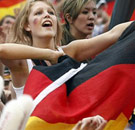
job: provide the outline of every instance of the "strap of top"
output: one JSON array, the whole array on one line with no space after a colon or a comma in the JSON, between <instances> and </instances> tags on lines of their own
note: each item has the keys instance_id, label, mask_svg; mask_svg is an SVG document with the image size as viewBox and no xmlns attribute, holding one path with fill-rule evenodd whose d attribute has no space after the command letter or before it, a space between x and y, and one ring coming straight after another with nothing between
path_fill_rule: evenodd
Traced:
<instances>
[{"instance_id":1,"label":"strap of top","mask_svg":"<svg viewBox=\"0 0 135 130\"><path fill-rule=\"evenodd\" d=\"M57 48L59 52L63 52L64 53L63 49L61 48L63 47L57 46Z\"/></svg>"}]
</instances>

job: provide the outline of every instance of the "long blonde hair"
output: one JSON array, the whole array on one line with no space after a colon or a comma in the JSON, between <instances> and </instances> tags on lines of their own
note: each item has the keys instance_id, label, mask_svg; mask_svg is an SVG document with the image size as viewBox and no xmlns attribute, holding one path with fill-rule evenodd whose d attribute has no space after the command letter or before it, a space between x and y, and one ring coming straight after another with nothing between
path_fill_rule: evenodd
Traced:
<instances>
[{"instance_id":1,"label":"long blonde hair","mask_svg":"<svg viewBox=\"0 0 135 130\"><path fill-rule=\"evenodd\" d=\"M32 5L36 2L38 1L42 1L46 3L56 12L52 4L49 0L27 0L27 1L24 7L20 12L16 19L16 21L13 27L11 32L10 39L8 37L8 42L18 43L23 44L31 45L31 46L33 45L32 36L30 32L26 31L24 27L26 27L24 26L28 23L28 19L31 9ZM59 45L60 44L61 36L61 29L59 21L57 23L57 32L55 38L55 46Z\"/></svg>"}]
</instances>

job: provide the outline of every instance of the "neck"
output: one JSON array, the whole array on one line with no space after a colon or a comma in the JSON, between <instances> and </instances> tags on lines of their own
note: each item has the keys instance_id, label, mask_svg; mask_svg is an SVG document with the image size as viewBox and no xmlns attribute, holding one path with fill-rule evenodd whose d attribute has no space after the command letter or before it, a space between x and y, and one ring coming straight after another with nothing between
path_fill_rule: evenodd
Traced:
<instances>
[{"instance_id":1,"label":"neck","mask_svg":"<svg viewBox=\"0 0 135 130\"><path fill-rule=\"evenodd\" d=\"M55 45L54 38L34 38L33 41L33 46L35 47L42 48L46 48L50 49L55 50Z\"/></svg>"},{"instance_id":2,"label":"neck","mask_svg":"<svg viewBox=\"0 0 135 130\"><path fill-rule=\"evenodd\" d=\"M75 26L71 26L70 28L70 32L72 36L76 39L86 39L87 38L87 34L82 33L82 32L75 28ZM89 35L90 37L92 36L90 35Z\"/></svg>"}]
</instances>

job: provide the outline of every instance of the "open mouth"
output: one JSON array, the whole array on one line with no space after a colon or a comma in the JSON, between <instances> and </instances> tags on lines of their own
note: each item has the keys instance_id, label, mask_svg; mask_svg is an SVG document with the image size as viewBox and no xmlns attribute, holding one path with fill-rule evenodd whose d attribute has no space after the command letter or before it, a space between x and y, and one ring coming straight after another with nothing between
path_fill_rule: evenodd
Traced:
<instances>
[{"instance_id":1,"label":"open mouth","mask_svg":"<svg viewBox=\"0 0 135 130\"><path fill-rule=\"evenodd\" d=\"M52 23L49 21L45 21L44 23L43 21L42 27L52 27Z\"/></svg>"},{"instance_id":2,"label":"open mouth","mask_svg":"<svg viewBox=\"0 0 135 130\"><path fill-rule=\"evenodd\" d=\"M93 28L94 27L94 23L89 23L91 24L87 24L87 26Z\"/></svg>"}]
</instances>

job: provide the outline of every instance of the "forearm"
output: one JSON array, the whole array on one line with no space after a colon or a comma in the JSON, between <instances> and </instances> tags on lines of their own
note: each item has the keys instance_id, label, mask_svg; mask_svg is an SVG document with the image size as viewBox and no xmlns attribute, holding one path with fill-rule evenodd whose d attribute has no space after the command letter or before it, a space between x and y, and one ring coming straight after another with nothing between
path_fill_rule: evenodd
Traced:
<instances>
[{"instance_id":1,"label":"forearm","mask_svg":"<svg viewBox=\"0 0 135 130\"><path fill-rule=\"evenodd\" d=\"M93 56L98 54L109 47L117 42L119 38L127 27L131 24L131 22L127 22L127 23L120 24L116 26L111 30L107 32L102 34L93 40L95 41L91 43L92 44L88 46L90 46L91 53L90 54ZM88 53L90 52L87 52L86 50L86 56L87 54ZM89 51L90 50L86 49L87 50Z\"/></svg>"},{"instance_id":2,"label":"forearm","mask_svg":"<svg viewBox=\"0 0 135 130\"><path fill-rule=\"evenodd\" d=\"M98 54L113 44L116 43L116 42L119 38L123 32L131 23L132 22L129 22L122 24L115 27L111 30L105 33L89 39L77 40L70 43L72 44L67 45L66 53L70 55L72 57L79 61L81 61L91 58L91 56L94 56ZM69 49L70 51L70 52L68 51Z\"/></svg>"},{"instance_id":3,"label":"forearm","mask_svg":"<svg viewBox=\"0 0 135 130\"><path fill-rule=\"evenodd\" d=\"M35 59L44 59L49 60L50 56L52 51L48 49L42 49L28 46L24 45L16 44L0 44L0 58L3 59L9 59L13 60L22 59L30 59L28 58Z\"/></svg>"}]
</instances>

